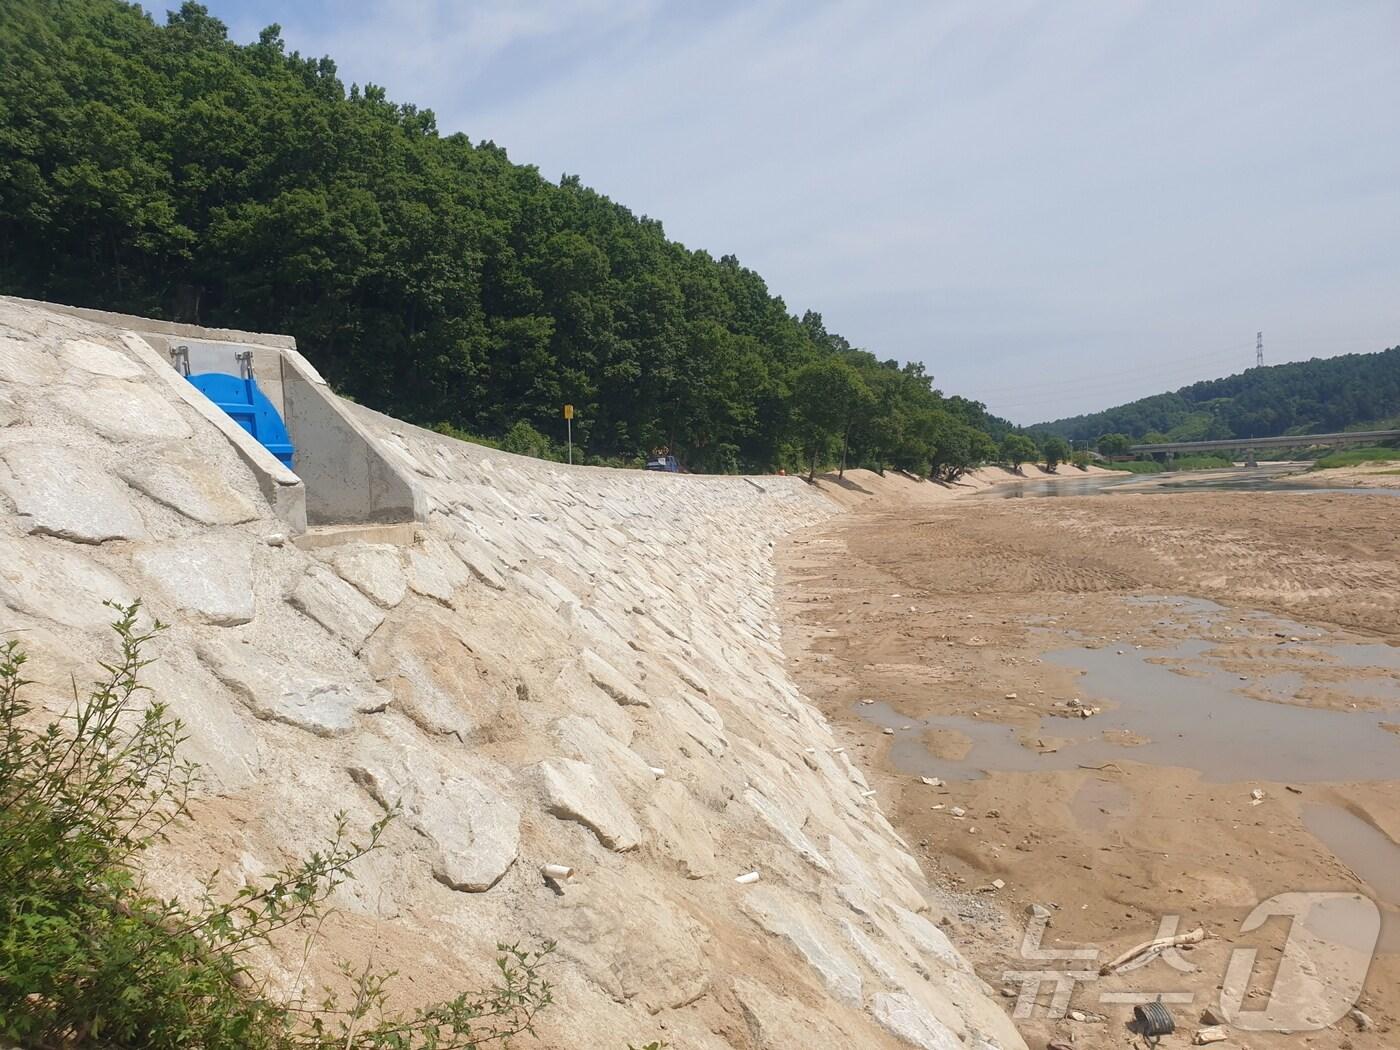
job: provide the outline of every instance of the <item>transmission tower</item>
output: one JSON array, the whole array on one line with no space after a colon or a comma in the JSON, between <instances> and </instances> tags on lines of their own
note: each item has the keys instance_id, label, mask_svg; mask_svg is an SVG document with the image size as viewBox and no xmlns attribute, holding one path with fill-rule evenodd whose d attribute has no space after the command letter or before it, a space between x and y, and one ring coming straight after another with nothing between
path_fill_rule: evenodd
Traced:
<instances>
[{"instance_id":1,"label":"transmission tower","mask_svg":"<svg viewBox=\"0 0 1400 1050\"><path fill-rule=\"evenodd\" d=\"M1263 346L1262 331L1258 331L1256 337L1256 367L1262 367L1264 364L1264 351Z\"/></svg>"}]
</instances>

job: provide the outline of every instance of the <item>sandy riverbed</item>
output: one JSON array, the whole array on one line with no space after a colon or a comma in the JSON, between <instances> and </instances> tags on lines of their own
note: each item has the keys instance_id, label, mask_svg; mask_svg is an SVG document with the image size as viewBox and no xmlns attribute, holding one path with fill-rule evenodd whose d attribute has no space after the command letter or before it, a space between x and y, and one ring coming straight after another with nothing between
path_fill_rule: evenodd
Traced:
<instances>
[{"instance_id":1,"label":"sandy riverbed","mask_svg":"<svg viewBox=\"0 0 1400 1050\"><path fill-rule=\"evenodd\" d=\"M947 489L852 473L838 492L853 512L799 535L781 551L788 647L802 686L851 736L895 820L933 877L968 893L955 924L977 927L988 946L978 969L995 987L1017 988L1007 971L1088 969L1157 933L1161 915L1180 915L1180 931L1204 925L1211 937L1178 960L1189 974L1160 960L1133 973L1077 985L1071 1006L1106 1021L1048 1017L1046 994L1022 1025L1032 1047L1056 1037L1085 1048L1130 1046L1130 1005L1102 1001L1103 992L1189 992L1193 1001L1172 1007L1181 1030L1162 1045L1188 1045L1203 1008L1216 1002L1231 950L1249 944L1262 949L1246 1009L1261 1009L1289 927L1282 917L1244 935L1240 924L1260 900L1291 891L1359 892L1381 900L1387 923L1360 1002L1376 1027L1364 1032L1350 1016L1315 1032L1233 1032L1225 1047L1389 1048L1400 1032L1400 762L1400 502L1383 495L1190 492L996 501L954 499ZM1094 961L1027 961L1020 941L1029 905L1052 911L1042 944L1101 949ZM1300 1014L1325 1015L1325 983ZM1072 702L1100 711L1080 719Z\"/></svg>"}]
</instances>

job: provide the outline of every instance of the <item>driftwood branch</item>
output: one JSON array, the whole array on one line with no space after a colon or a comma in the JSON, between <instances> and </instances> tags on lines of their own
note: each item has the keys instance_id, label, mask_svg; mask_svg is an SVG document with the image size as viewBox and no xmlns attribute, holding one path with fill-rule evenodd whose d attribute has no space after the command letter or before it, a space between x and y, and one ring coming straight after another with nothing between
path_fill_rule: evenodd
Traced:
<instances>
[{"instance_id":1,"label":"driftwood branch","mask_svg":"<svg viewBox=\"0 0 1400 1050\"><path fill-rule=\"evenodd\" d=\"M1177 946L1199 943L1205 939L1205 931L1201 926L1189 932L1169 937L1157 938L1133 947L1112 961L1102 966L1099 972L1100 976L1108 976L1116 972L1128 963L1148 953L1155 953Z\"/></svg>"}]
</instances>

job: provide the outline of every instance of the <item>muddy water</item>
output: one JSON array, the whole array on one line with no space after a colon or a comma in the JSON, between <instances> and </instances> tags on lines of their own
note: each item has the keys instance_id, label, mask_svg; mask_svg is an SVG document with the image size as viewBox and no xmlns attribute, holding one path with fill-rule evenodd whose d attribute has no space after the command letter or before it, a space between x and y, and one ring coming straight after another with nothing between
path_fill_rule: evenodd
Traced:
<instances>
[{"instance_id":1,"label":"muddy water","mask_svg":"<svg viewBox=\"0 0 1400 1050\"><path fill-rule=\"evenodd\" d=\"M1050 707L1030 731L962 715L911 720L884 703L855 705L861 716L895 732L890 757L901 771L953 781L975 779L988 773L1049 771L1125 760L1199 770L1207 781L1345 781L1400 778L1400 737L1381 726L1394 713L1316 709L1251 698L1238 691L1241 686L1281 687L1275 675L1253 682L1215 668L1200 658L1219 644L1194 637L1167 649L1073 649L1046 653L1046 661L1082 671L1077 700L1103 709L1090 719L1079 718L1069 706ZM1330 668L1353 668L1357 677L1337 684L1361 697L1400 696L1400 651L1387 646L1334 645L1321 647ZM923 737L932 732L956 734L967 743L956 758L945 747L931 753Z\"/></svg>"},{"instance_id":2,"label":"muddy water","mask_svg":"<svg viewBox=\"0 0 1400 1050\"><path fill-rule=\"evenodd\" d=\"M1245 619L1267 620L1270 635L1283 635L1286 646L1270 667L1298 660L1297 667L1249 677L1215 667L1210 656L1232 656L1231 643L1204 639L1226 610L1212 601L1187 597L1141 596L1127 599L1134 604L1160 604L1168 617L1158 623L1180 626L1193 635L1167 648L1073 648L1046 653L1045 660L1080 672L1078 701L1102 709L1091 718L1080 718L1066 701L1045 700L1045 713L1031 726L1016 727L964 715L910 719L886 703L856 703L855 710L864 718L892 731L890 759L902 772L957 782L1002 772L1026 773L1101 766L1128 761L1198 770L1209 782L1342 782L1400 779L1400 736L1383 728L1400 718L1400 649L1384 644L1334 642L1307 625L1258 614ZM1381 952L1400 953L1400 847L1365 817L1341 806L1311 803L1301 809L1306 830L1354 872L1382 910ZM1131 790L1112 780L1091 778L1080 785L1070 803L1075 821L1086 827L1132 820L1135 807ZM1288 703L1320 678L1327 689L1351 695L1375 710L1329 710ZM1342 945L1367 932L1349 930L1322 913L1309 920L1329 926L1315 931Z\"/></svg>"}]
</instances>

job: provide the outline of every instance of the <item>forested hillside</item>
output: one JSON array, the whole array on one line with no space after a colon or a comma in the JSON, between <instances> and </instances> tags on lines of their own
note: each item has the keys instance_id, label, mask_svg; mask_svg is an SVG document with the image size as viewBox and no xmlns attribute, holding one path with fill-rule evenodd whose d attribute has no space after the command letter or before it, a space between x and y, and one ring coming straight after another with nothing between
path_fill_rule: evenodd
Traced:
<instances>
[{"instance_id":1,"label":"forested hillside","mask_svg":"<svg viewBox=\"0 0 1400 1050\"><path fill-rule=\"evenodd\" d=\"M0 1L0 292L207 324L290 333L338 389L364 403L420 424L496 437L530 426L562 439L561 404L576 404L575 438L591 456L630 459L655 446L670 445L691 469L716 471L833 461L849 443L850 461L934 471L950 459L988 459L1007 424L987 417L980 404L938 394L921 366L882 361L825 329L818 313L795 317L751 269L668 240L659 221L629 212L568 176L553 184L494 144L438 132L432 112L389 100L379 87L345 87L332 60L287 53L275 25L248 46L235 44L202 6L188 2L163 25L119 0Z\"/></svg>"},{"instance_id":2,"label":"forested hillside","mask_svg":"<svg viewBox=\"0 0 1400 1050\"><path fill-rule=\"evenodd\" d=\"M1135 439L1206 440L1328 432L1379 427L1400 417L1400 350L1400 346L1376 353L1347 355L1251 369L1226 378L1193 384L1172 393L1155 395L1100 412L1042 423L1031 429L1042 434L1055 434L1076 442L1094 442L1102 435L1120 433Z\"/></svg>"}]
</instances>

